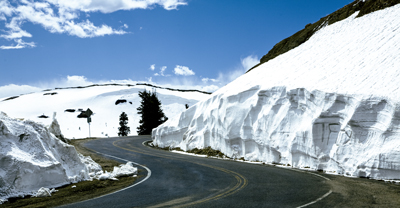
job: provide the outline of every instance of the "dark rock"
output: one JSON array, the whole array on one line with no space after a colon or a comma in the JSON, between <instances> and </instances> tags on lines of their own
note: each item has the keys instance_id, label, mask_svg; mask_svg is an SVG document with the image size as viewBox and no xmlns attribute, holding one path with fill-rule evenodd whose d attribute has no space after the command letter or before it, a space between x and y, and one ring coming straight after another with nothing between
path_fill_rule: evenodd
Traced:
<instances>
[{"instance_id":1,"label":"dark rock","mask_svg":"<svg viewBox=\"0 0 400 208\"><path fill-rule=\"evenodd\" d=\"M54 95L59 94L57 92L54 92L50 93L45 93L42 95Z\"/></svg>"},{"instance_id":2,"label":"dark rock","mask_svg":"<svg viewBox=\"0 0 400 208\"><path fill-rule=\"evenodd\" d=\"M4 101L15 99L19 97L20 96L12 96L14 97L10 97L3 100Z\"/></svg>"},{"instance_id":3,"label":"dark rock","mask_svg":"<svg viewBox=\"0 0 400 208\"><path fill-rule=\"evenodd\" d=\"M115 105L117 105L121 103L125 103L128 101L124 99L118 99L115 103Z\"/></svg>"}]
</instances>

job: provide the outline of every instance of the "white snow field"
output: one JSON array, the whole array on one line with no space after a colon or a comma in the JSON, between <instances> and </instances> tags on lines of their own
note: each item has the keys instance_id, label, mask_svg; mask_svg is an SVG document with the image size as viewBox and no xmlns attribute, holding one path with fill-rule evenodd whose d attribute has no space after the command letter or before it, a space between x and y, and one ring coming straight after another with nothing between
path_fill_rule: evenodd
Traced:
<instances>
[{"instance_id":1,"label":"white snow field","mask_svg":"<svg viewBox=\"0 0 400 208\"><path fill-rule=\"evenodd\" d=\"M307 168L351 176L369 177L377 179L400 179L400 4L392 7L369 14L355 19L356 14L344 20L322 28L307 41L298 47L263 64L215 92L207 99L197 103L179 116L173 117L152 132L153 143L161 147L172 146L185 150L210 146L232 157L243 157L247 160L289 165L299 168Z\"/></svg>"},{"instance_id":2,"label":"white snow field","mask_svg":"<svg viewBox=\"0 0 400 208\"><path fill-rule=\"evenodd\" d=\"M130 135L137 135L136 131L141 117L137 113L137 109L140 105L141 98L138 96L138 92L144 90L151 91L155 89L162 104L162 108L165 115L169 118L178 115L185 110L185 104L192 106L200 100L209 97L209 94L192 91L176 91L165 89L160 89L142 85L104 85L102 86L97 86L63 89L59 89L23 95L11 100L0 101L0 111L7 113L7 115L13 118L26 119L41 123L48 127L51 124L54 112L61 128L62 135L69 139L89 137L89 126L86 118L76 118L80 114L79 109L85 111L89 108L93 111L92 120L90 127L92 137L97 137L118 136L119 117L122 112L128 113L128 125L131 131ZM116 105L116 100L126 100L126 102ZM48 116L48 118L38 118L42 115ZM65 111L68 109L76 111L74 112Z\"/></svg>"}]
</instances>

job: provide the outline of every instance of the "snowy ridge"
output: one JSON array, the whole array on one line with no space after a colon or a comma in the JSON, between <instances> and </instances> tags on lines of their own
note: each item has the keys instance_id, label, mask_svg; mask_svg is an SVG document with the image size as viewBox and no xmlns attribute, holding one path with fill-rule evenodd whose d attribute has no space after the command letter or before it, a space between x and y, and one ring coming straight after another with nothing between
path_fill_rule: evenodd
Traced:
<instances>
[{"instance_id":1,"label":"snowy ridge","mask_svg":"<svg viewBox=\"0 0 400 208\"><path fill-rule=\"evenodd\" d=\"M140 115L137 114L137 108L139 107L141 99L138 95L139 91L148 90L146 91L156 90L158 97L161 101L163 110L166 116L170 118L179 114L185 110L185 104L192 106L200 100L211 96L202 92L185 90L181 91L170 89L162 89L155 86L142 84L134 85L105 85L49 90L51 91L40 92L23 95L13 99L0 102L0 111L7 113L10 117L22 119L27 119L44 124L46 126L50 126L52 121L52 116L55 111L62 134L68 139L79 138L84 138L89 136L89 127L86 118L77 118L80 109L85 111L88 107L94 112L90 128L92 137L98 137L117 136L119 124L119 116L122 112L126 112L129 120L128 123L131 131L131 135L136 135L136 129L139 125ZM116 105L116 100L122 100L126 101ZM43 114L49 118L37 118ZM74 110L74 112L68 112L67 109Z\"/></svg>"},{"instance_id":2,"label":"snowy ridge","mask_svg":"<svg viewBox=\"0 0 400 208\"><path fill-rule=\"evenodd\" d=\"M177 117L172 119L152 131L153 143L161 147L170 146L179 147L185 150L210 146L232 157L243 157L247 160L271 163L289 164L293 167L319 169L329 172L354 176L361 176L379 179L400 179L400 69L400 4L354 19L357 13L346 19L321 29L302 45L259 66L211 95L209 99L200 102Z\"/></svg>"}]
</instances>

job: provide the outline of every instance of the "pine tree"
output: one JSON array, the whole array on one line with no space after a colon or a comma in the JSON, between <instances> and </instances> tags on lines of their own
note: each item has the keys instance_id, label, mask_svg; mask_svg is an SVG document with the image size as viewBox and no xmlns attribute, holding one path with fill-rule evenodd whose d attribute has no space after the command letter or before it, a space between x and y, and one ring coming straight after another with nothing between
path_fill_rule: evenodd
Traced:
<instances>
[{"instance_id":1,"label":"pine tree","mask_svg":"<svg viewBox=\"0 0 400 208\"><path fill-rule=\"evenodd\" d=\"M128 117L126 113L124 112L122 112L119 119L119 123L120 127L118 127L119 133L118 131L118 136L127 136L130 132L130 127L127 126L128 122Z\"/></svg>"},{"instance_id":2,"label":"pine tree","mask_svg":"<svg viewBox=\"0 0 400 208\"><path fill-rule=\"evenodd\" d=\"M161 103L156 94L156 93L152 92L148 92L145 90L146 91L139 92L139 96L142 98L141 105L137 108L138 112L138 114L141 114L141 120L139 121L140 125L137 129L138 129L137 133L140 135L150 135L153 128L155 128L161 124L168 120L169 119L165 116L161 107Z\"/></svg>"}]
</instances>

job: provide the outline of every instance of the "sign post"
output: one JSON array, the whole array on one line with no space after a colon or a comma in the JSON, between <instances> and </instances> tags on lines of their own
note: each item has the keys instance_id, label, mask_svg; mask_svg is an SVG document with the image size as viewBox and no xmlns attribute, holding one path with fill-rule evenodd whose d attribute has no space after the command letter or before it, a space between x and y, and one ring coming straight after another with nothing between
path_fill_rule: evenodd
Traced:
<instances>
[{"instance_id":1,"label":"sign post","mask_svg":"<svg viewBox=\"0 0 400 208\"><path fill-rule=\"evenodd\" d=\"M87 120L89 127L89 138L91 138L91 134L90 127L91 117L88 117Z\"/></svg>"},{"instance_id":2,"label":"sign post","mask_svg":"<svg viewBox=\"0 0 400 208\"><path fill-rule=\"evenodd\" d=\"M89 138L91 138L90 124L92 120L91 119L91 115L94 113L88 108L85 113L86 113L87 117L87 121L89 126Z\"/></svg>"}]
</instances>

